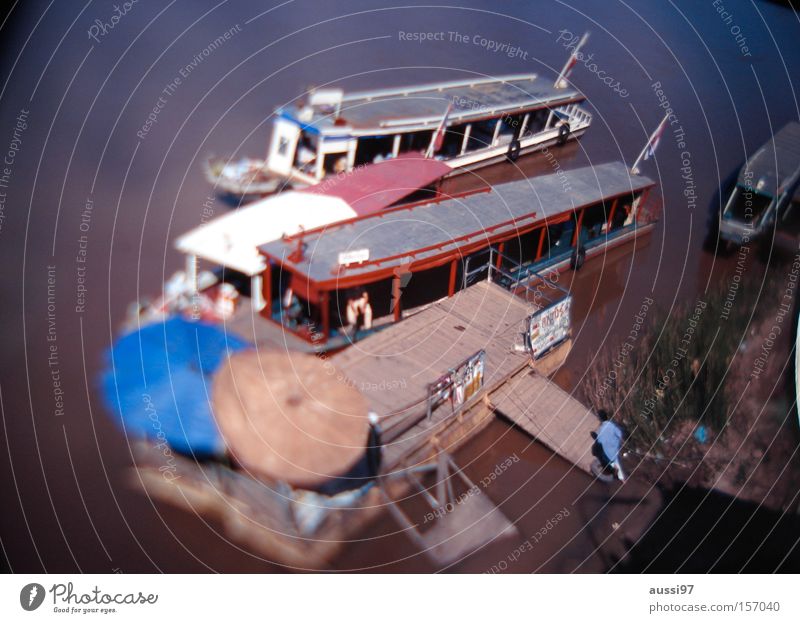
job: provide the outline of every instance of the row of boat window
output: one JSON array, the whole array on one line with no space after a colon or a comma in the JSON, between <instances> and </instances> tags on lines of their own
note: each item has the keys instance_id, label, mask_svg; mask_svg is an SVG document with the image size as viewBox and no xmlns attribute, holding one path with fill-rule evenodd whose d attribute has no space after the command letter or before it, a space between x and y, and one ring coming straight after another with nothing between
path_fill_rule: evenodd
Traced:
<instances>
[{"instance_id":1,"label":"row of boat window","mask_svg":"<svg viewBox=\"0 0 800 623\"><path fill-rule=\"evenodd\" d=\"M611 204L602 203L585 208L581 218L579 212L562 222L536 228L503 243L501 267L510 272L526 267L537 269L570 256L574 251L577 239L584 248L605 242L607 235L618 233L630 225L635 196L620 198L612 215ZM337 291L330 301L329 318L333 332L348 325L345 312L349 302L367 293L372 315L377 319L393 314L392 279L385 279L354 290ZM292 303L291 315L287 318L284 300L287 287L291 285L289 275L281 272L280 267L274 267L272 279L273 317L288 322L289 328L299 333L308 332L310 327L320 327L322 315L320 307L303 300L302 292L294 292L300 299ZM401 301L402 309L411 309L440 299L448 295L451 268L449 262L441 266L415 273L403 288ZM488 258L487 248L472 254L471 269ZM466 257L457 266L457 289L461 288ZM576 239L575 232L580 217L580 234Z\"/></svg>"},{"instance_id":2,"label":"row of boat window","mask_svg":"<svg viewBox=\"0 0 800 623\"><path fill-rule=\"evenodd\" d=\"M523 127L525 114L519 114L454 125L447 129L441 148L435 155L447 159L492 147L510 144L512 140L519 137ZM427 150L435 129L393 135L376 136L359 138L353 165L358 166L381 161L392 157L395 152L395 138L400 136L396 153L417 152ZM295 160L295 167L310 174L316 166L317 144L318 136L304 131L300 138ZM545 109L529 112L528 121L525 125L525 135L529 136L544 131L550 112ZM339 173L347 169L347 157L342 153L331 153L324 156L323 167L325 174ZM495 131L499 132L495 140Z\"/></svg>"}]
</instances>

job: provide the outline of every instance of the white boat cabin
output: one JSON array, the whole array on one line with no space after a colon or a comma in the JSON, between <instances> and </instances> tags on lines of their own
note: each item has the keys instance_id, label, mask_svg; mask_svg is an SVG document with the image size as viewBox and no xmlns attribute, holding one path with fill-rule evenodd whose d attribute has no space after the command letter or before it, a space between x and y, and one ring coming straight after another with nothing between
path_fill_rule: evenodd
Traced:
<instances>
[{"instance_id":1,"label":"white boat cabin","mask_svg":"<svg viewBox=\"0 0 800 623\"><path fill-rule=\"evenodd\" d=\"M457 173L507 159L514 160L520 155L537 148L564 143L583 134L592 121L592 115L580 106L585 96L565 83L554 84L534 74L522 74L345 94L341 89L322 89L311 92L306 102L277 111L267 157L267 167L276 174L312 184L329 175L345 172L359 166L393 158L403 153L432 151L433 157L446 163ZM445 131L439 147L433 151L437 131L444 121Z\"/></svg>"}]
</instances>

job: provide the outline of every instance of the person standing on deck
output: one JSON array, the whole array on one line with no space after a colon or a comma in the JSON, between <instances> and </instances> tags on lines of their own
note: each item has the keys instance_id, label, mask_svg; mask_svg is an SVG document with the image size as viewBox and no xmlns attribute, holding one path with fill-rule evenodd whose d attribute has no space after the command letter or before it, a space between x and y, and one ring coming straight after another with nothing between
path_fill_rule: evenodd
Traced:
<instances>
[{"instance_id":1,"label":"person standing on deck","mask_svg":"<svg viewBox=\"0 0 800 623\"><path fill-rule=\"evenodd\" d=\"M621 465L621 449L624 438L624 432L620 426L609 420L607 413L603 410L599 410L597 415L601 421L599 428L591 434L595 441L592 451L600 462L603 468L610 467L620 481L624 482L626 478Z\"/></svg>"},{"instance_id":2,"label":"person standing on deck","mask_svg":"<svg viewBox=\"0 0 800 623\"><path fill-rule=\"evenodd\" d=\"M346 310L346 317L349 333L350 331L354 339L358 331L361 328L368 330L372 328L373 315L367 290L362 290L357 297L348 300Z\"/></svg>"}]
</instances>

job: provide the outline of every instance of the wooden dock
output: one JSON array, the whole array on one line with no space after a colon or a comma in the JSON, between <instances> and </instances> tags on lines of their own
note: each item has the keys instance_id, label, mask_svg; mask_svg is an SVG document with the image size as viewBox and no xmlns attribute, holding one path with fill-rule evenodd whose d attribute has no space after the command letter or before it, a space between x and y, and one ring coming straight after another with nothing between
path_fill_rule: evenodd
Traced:
<instances>
[{"instance_id":1,"label":"wooden dock","mask_svg":"<svg viewBox=\"0 0 800 623\"><path fill-rule=\"evenodd\" d=\"M546 378L563 362L571 344L565 344L539 362L531 363L529 354L517 350L526 317L537 308L498 285L484 280L405 320L402 324L371 336L354 347L332 357L332 361L366 396L373 410L382 416L385 443L384 464L386 470L409 466L409 456L420 462L430 459L430 451L424 449L435 434L442 450L451 452L489 422L493 412L497 411L544 444L586 472L590 471L592 441L590 435L599 422L590 410ZM454 419L446 409L435 411L430 419L426 418L427 385L457 363L480 349L485 349L486 359L482 404L469 405Z\"/></svg>"},{"instance_id":2,"label":"wooden dock","mask_svg":"<svg viewBox=\"0 0 800 623\"><path fill-rule=\"evenodd\" d=\"M465 557L495 539L513 537L518 531L486 495L471 495L453 505L453 484L459 480L470 486L469 476L453 461L452 454L501 414L584 471L589 471L591 442L589 434L597 423L591 412L546 378L564 362L572 344L567 339L536 362L520 348L527 317L537 306L495 283L484 281L465 289L331 356L331 363L361 391L381 420L384 448L383 464L376 485L344 507L330 506L323 495L293 490L279 483L258 482L221 464L203 465L176 455L173 478L165 479L160 470L161 454L145 444L138 453L136 480L151 494L192 512L215 518L233 538L281 563L300 569L328 568L342 548L388 508L409 538L437 564L445 565ZM481 349L485 352L483 386L455 414L446 403L428 413L429 384ZM401 507L414 498L425 501L431 510L453 509L427 531L420 531L417 519L407 516ZM272 331L282 332L275 324L248 323L245 314L237 317L240 333L260 333L258 344L292 348ZM301 517L319 506L319 512L311 513L311 525ZM436 475L424 484L420 474Z\"/></svg>"},{"instance_id":3,"label":"wooden dock","mask_svg":"<svg viewBox=\"0 0 800 623\"><path fill-rule=\"evenodd\" d=\"M400 324L375 334L330 359L337 369L344 373L367 398L373 411L381 417L385 444L385 463L390 465L408 453L409 439L403 433L416 425L426 429L434 428L440 420L447 419L449 413L446 408L435 411L432 418L421 423L427 416L428 385L461 361L482 349L486 352L484 388L493 387L503 382L521 366L526 366L530 358L526 352L515 352L515 344L521 344L526 319L536 308L498 285L485 281L465 289L406 319ZM414 437L419 438L422 430L416 430Z\"/></svg>"},{"instance_id":4,"label":"wooden dock","mask_svg":"<svg viewBox=\"0 0 800 623\"><path fill-rule=\"evenodd\" d=\"M489 396L489 401L493 409L501 414L546 446L584 471L591 474L590 467L593 457L591 450L593 442L590 434L600 425L597 417L592 411L548 379L531 370L521 370Z\"/></svg>"}]
</instances>

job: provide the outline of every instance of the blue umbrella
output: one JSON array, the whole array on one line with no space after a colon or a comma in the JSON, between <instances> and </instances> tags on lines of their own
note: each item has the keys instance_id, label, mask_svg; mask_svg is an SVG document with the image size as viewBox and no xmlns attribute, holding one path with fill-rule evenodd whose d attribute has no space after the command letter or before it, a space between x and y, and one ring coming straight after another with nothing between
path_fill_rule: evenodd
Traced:
<instances>
[{"instance_id":1,"label":"blue umbrella","mask_svg":"<svg viewBox=\"0 0 800 623\"><path fill-rule=\"evenodd\" d=\"M127 435L145 437L184 453L207 456L216 455L224 450L224 444L213 417L209 404L212 375L229 354L250 346L244 340L226 333L217 325L188 321L181 317L174 317L166 321L149 325L122 336L107 354L107 364L102 374L103 400Z\"/></svg>"}]
</instances>

